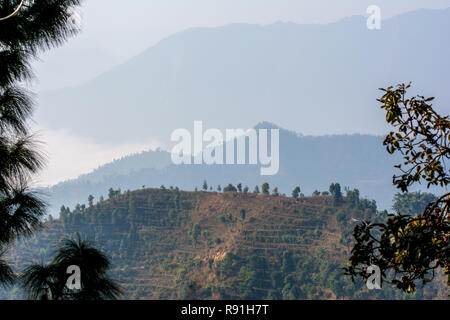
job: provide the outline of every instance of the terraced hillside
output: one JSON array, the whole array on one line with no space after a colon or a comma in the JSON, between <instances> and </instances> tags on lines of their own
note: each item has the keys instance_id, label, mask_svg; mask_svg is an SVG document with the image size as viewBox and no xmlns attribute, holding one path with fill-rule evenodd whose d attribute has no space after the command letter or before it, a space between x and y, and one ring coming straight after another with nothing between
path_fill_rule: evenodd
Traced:
<instances>
[{"instance_id":1,"label":"terraced hillside","mask_svg":"<svg viewBox=\"0 0 450 320\"><path fill-rule=\"evenodd\" d=\"M345 263L350 251L352 223L353 219L378 219L375 202L353 197L344 197L342 205L334 206L332 196L303 197L296 199L286 197L248 193L184 192L177 189L143 189L127 193L112 192L110 199L89 206L79 205L72 211L63 207L60 219L49 221L41 232L31 239L19 242L10 253L10 260L19 270L34 260L48 257L59 238L77 232L92 240L111 257L114 267L111 275L121 282L125 290L125 298L136 299L331 299L406 298L401 293L388 287L377 291L367 291L362 283L354 284L344 276L341 268ZM443 298L445 289L438 285L418 290L415 298Z\"/></svg>"}]
</instances>

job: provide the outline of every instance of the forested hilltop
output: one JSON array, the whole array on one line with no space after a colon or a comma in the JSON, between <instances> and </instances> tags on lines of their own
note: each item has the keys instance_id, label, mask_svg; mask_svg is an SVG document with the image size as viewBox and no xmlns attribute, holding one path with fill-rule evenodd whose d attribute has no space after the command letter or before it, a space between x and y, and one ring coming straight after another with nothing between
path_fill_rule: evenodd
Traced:
<instances>
[{"instance_id":1,"label":"forested hilltop","mask_svg":"<svg viewBox=\"0 0 450 320\"><path fill-rule=\"evenodd\" d=\"M344 276L342 268L348 259L352 239L351 235L356 220L367 219L375 221L387 213L377 211L375 200L360 199L358 190L349 190L343 195L334 184L330 189L331 193L317 191L313 197L306 197L295 191L292 198L278 194L275 189L269 194L268 189L263 187L263 193L253 193L240 186L236 187L229 185L223 193L202 191L188 192L181 191L177 188L143 189L124 193L110 189L109 199L95 202L90 198L87 205L78 205L75 209L61 208L60 219L50 219L40 233L30 239L20 241L10 252L10 261L19 271L27 265L48 257L60 237L77 232L93 241L112 258L113 266L112 277L120 281L125 290L125 298L134 299L401 299L410 298L425 299L448 298L444 280L438 279L424 289L419 288L414 297L407 296L386 284L382 290L369 291L363 282L353 284L349 278ZM18 288L3 293L0 298L18 298L22 296Z\"/></svg>"}]
</instances>

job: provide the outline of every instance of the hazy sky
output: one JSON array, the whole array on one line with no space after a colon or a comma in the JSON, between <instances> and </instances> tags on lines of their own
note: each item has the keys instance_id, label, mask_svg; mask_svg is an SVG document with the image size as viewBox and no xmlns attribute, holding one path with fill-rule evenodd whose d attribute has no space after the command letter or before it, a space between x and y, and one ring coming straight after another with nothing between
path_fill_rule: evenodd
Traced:
<instances>
[{"instance_id":1,"label":"hazy sky","mask_svg":"<svg viewBox=\"0 0 450 320\"><path fill-rule=\"evenodd\" d=\"M34 65L38 80L35 84L36 91L49 90L81 84L148 48L169 35L191 27L211 27L234 23L269 24L279 21L301 23L329 23L349 16L366 15L366 8L372 4L380 6L383 19L402 13L421 8L450 8L450 0L307 0L86 0L82 10L83 32L63 47L42 55L41 60ZM51 184L89 172L100 165L127 154L157 147L158 143L154 141L145 141L124 145L100 145L88 140L40 127L41 140L46 142L45 148L48 158L48 167L38 179L38 184Z\"/></svg>"}]
</instances>

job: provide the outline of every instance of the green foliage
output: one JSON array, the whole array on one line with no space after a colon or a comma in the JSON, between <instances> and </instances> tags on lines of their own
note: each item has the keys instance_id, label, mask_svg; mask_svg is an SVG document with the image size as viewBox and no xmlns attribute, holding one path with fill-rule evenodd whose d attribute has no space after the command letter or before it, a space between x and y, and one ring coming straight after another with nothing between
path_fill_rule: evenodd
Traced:
<instances>
[{"instance_id":1,"label":"green foliage","mask_svg":"<svg viewBox=\"0 0 450 320\"><path fill-rule=\"evenodd\" d=\"M347 205L351 207L352 208L359 208L360 206L360 197L359 199L360 193L358 189L354 189L353 191L351 190L347 190L347 196L346 194L347 200L346 198Z\"/></svg>"},{"instance_id":2,"label":"green foliage","mask_svg":"<svg viewBox=\"0 0 450 320\"><path fill-rule=\"evenodd\" d=\"M67 238L63 240L54 257L49 265L34 265L30 266L26 269L21 277L22 284L30 299L74 300L94 300L115 299L121 295L122 291L119 285L109 278L107 274L110 267L110 261L104 254L89 243L78 236L76 240ZM66 283L68 278L67 271L69 266L75 266L79 267L81 272L80 277L81 289L72 290L67 288Z\"/></svg>"},{"instance_id":3,"label":"green foliage","mask_svg":"<svg viewBox=\"0 0 450 320\"><path fill-rule=\"evenodd\" d=\"M416 216L424 211L428 204L436 200L438 198L433 194L429 193L413 192L408 192L406 193L399 193L395 194L393 202L394 202L392 209L398 214L407 215L411 215Z\"/></svg>"},{"instance_id":4,"label":"green foliage","mask_svg":"<svg viewBox=\"0 0 450 320\"><path fill-rule=\"evenodd\" d=\"M109 199L113 199L117 197L121 194L121 190L119 189L115 190L112 188L111 187L108 191L108 197Z\"/></svg>"},{"instance_id":5,"label":"green foliage","mask_svg":"<svg viewBox=\"0 0 450 320\"><path fill-rule=\"evenodd\" d=\"M279 196L280 195L277 187L275 187L272 192L272 195L275 196Z\"/></svg>"},{"instance_id":6,"label":"green foliage","mask_svg":"<svg viewBox=\"0 0 450 320\"><path fill-rule=\"evenodd\" d=\"M223 214L222 213L219 217L218 215L218 220L222 223L226 224L228 222L228 218Z\"/></svg>"},{"instance_id":7,"label":"green foliage","mask_svg":"<svg viewBox=\"0 0 450 320\"><path fill-rule=\"evenodd\" d=\"M30 66L32 62L41 52L60 45L77 32L70 27L70 15L69 11L80 4L79 0L38 1L32 0L27 2L15 15L5 20L0 21L0 259L5 252L5 248L12 242L22 236L29 236L39 228L44 217L46 204L36 192L31 191L30 180L44 165L44 159L39 150L27 123L33 112L34 102L30 92L21 86L31 80L33 74ZM5 260L0 260L0 285L13 282L12 273ZM0 17L5 17L12 13L18 4L11 1L0 1Z\"/></svg>"},{"instance_id":8,"label":"green foliage","mask_svg":"<svg viewBox=\"0 0 450 320\"><path fill-rule=\"evenodd\" d=\"M64 226L58 218L34 238L19 243L17 247L18 264L35 258L40 247L47 256L52 250L52 244L64 234L77 231L101 244L104 251L111 254L111 277L124 284L126 290L124 298L129 299L145 298L180 299L188 292L189 282L197 285L191 296L196 299L330 299L335 297L349 299L374 298L387 299L395 297L393 290L387 288L381 293L364 291L365 286L362 281L352 284L351 280L342 276L341 268L347 257L346 247L351 244L352 217L363 220L373 219L377 216L376 207L371 201L360 199L360 208L351 208L345 203L339 208L330 206L330 199L325 197L317 199L304 198L301 203L286 198L259 197L252 195L236 194L232 197L213 193L200 193L155 189L139 189L99 205L71 211L65 207L66 216ZM335 215L342 216L341 222L335 224ZM0 294L1 298L7 297L8 293ZM245 209L245 224L242 215ZM435 293L426 297L436 297ZM341 233L344 240L340 242Z\"/></svg>"},{"instance_id":9,"label":"green foliage","mask_svg":"<svg viewBox=\"0 0 450 320\"><path fill-rule=\"evenodd\" d=\"M341 205L343 201L342 196L341 187L339 183L332 183L329 188L329 192L330 192L333 198L333 205L335 206L339 206Z\"/></svg>"},{"instance_id":10,"label":"green foliage","mask_svg":"<svg viewBox=\"0 0 450 320\"><path fill-rule=\"evenodd\" d=\"M423 285L433 281L436 270L442 270L447 276L447 285L450 286L450 257L449 242L450 226L449 219L450 193L446 193L434 201L431 194L396 194L393 208L402 214L389 216L385 223L372 223L366 221L356 226L353 235L356 241L350 259L350 266L346 268L346 274L351 276L353 280L357 277L367 278L366 267L373 264L380 268L383 280L394 283L397 288L409 293L416 293L418 281ZM390 154L397 152L402 154L404 163L396 166L403 173L398 176L394 175L392 183L404 192L412 185L425 179L427 186L436 185L446 187L450 179L445 162L450 158L449 133L450 123L447 116L442 117L435 112L430 103L433 99L420 96L407 98L406 91L411 85L400 85L395 89L391 87L382 90L384 95L377 101L382 103L381 108L385 110L387 122L398 130L385 136L384 144ZM422 212L417 212L425 206ZM409 213L415 216L403 215ZM423 202L432 200L427 204Z\"/></svg>"},{"instance_id":11,"label":"green foliage","mask_svg":"<svg viewBox=\"0 0 450 320\"><path fill-rule=\"evenodd\" d=\"M6 250L2 250L1 252L0 250L0 284L6 285L8 286L12 285L15 281L16 276L15 275L12 269L8 264L4 258L3 260Z\"/></svg>"},{"instance_id":12,"label":"green foliage","mask_svg":"<svg viewBox=\"0 0 450 320\"><path fill-rule=\"evenodd\" d=\"M264 184L263 182L261 189L263 194L268 195L269 195L270 191L270 188L268 183L266 181Z\"/></svg>"},{"instance_id":13,"label":"green foliage","mask_svg":"<svg viewBox=\"0 0 450 320\"><path fill-rule=\"evenodd\" d=\"M238 190L231 184L230 184L224 188L223 191L224 192L237 192Z\"/></svg>"},{"instance_id":14,"label":"green foliage","mask_svg":"<svg viewBox=\"0 0 450 320\"><path fill-rule=\"evenodd\" d=\"M194 240L194 241L198 241L197 240L201 232L201 227L196 223L195 223L192 228L190 235Z\"/></svg>"},{"instance_id":15,"label":"green foliage","mask_svg":"<svg viewBox=\"0 0 450 320\"><path fill-rule=\"evenodd\" d=\"M284 274L288 274L294 271L295 265L292 256L293 253L290 251L284 251L282 257L282 264L281 269Z\"/></svg>"},{"instance_id":16,"label":"green foliage","mask_svg":"<svg viewBox=\"0 0 450 320\"><path fill-rule=\"evenodd\" d=\"M346 269L347 273L353 276L357 275L367 279L367 273L366 266L373 265L380 267L385 278L387 270L392 269L396 272L389 282L395 284L398 288L410 293L414 293L416 288L416 280L421 280L423 286L434 278L435 270L439 268L446 268L446 273L449 274L449 259L448 236L450 232L450 224L442 219L418 217L413 219L409 216L400 215L391 216L385 224L370 225L366 224L359 225L355 228L354 235L356 241L350 260L351 266ZM381 231L379 239L374 238L371 233Z\"/></svg>"},{"instance_id":17,"label":"green foliage","mask_svg":"<svg viewBox=\"0 0 450 320\"><path fill-rule=\"evenodd\" d=\"M379 299L390 299L399 298L393 290L387 289L382 292L369 292L364 289L365 285L361 281L354 284L342 275L339 264L330 261L327 253L323 251L321 259L317 254L295 253L289 250L280 250L271 260L255 252L244 255L227 254L225 258L218 266L217 273L223 281L237 277L240 281L231 281L230 288L221 291L222 296L226 299L244 300L249 299L289 300L308 299L317 299L317 295L323 295L325 291L329 291L338 298L367 299L374 296Z\"/></svg>"},{"instance_id":18,"label":"green foliage","mask_svg":"<svg viewBox=\"0 0 450 320\"><path fill-rule=\"evenodd\" d=\"M94 196L90 195L88 197L88 203L89 207L92 207L93 205Z\"/></svg>"},{"instance_id":19,"label":"green foliage","mask_svg":"<svg viewBox=\"0 0 450 320\"><path fill-rule=\"evenodd\" d=\"M207 239L209 238L211 234L209 230L202 230L201 233L201 235L203 239Z\"/></svg>"},{"instance_id":20,"label":"green foliage","mask_svg":"<svg viewBox=\"0 0 450 320\"><path fill-rule=\"evenodd\" d=\"M292 197L296 199L299 197L301 191L300 187L297 186L292 192Z\"/></svg>"},{"instance_id":21,"label":"green foliage","mask_svg":"<svg viewBox=\"0 0 450 320\"><path fill-rule=\"evenodd\" d=\"M406 98L406 91L412 86L401 84L395 88L380 89L384 94L378 101L382 104L381 108L386 111L386 122L398 130L389 133L383 143L389 153L401 152L405 162L395 167L402 171L401 175L393 177L393 184L404 192L414 183L425 180L428 186L433 185L445 186L450 182L450 178L444 162L450 159L449 132L450 125L449 116L442 116L436 113L432 107L433 97L427 98L420 96Z\"/></svg>"}]
</instances>

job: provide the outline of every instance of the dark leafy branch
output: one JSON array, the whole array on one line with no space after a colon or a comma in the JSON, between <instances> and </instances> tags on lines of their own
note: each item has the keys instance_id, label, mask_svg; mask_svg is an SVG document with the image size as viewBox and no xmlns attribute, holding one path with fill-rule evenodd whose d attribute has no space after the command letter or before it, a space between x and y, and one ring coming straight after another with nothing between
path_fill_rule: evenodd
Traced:
<instances>
[{"instance_id":1,"label":"dark leafy branch","mask_svg":"<svg viewBox=\"0 0 450 320\"><path fill-rule=\"evenodd\" d=\"M356 241L350 260L350 265L345 272L353 278L359 276L366 279L370 276L367 272L367 266L374 265L378 266L382 272L382 276L385 281L394 284L400 289L411 293L415 291L416 280L421 280L423 285L433 280L437 268L445 268L445 272L449 275L449 265L448 261L450 248L448 242L448 236L450 232L450 225L448 221L441 217L430 216L430 217L421 216L413 217L405 215L391 215L385 224L371 224L367 222L356 226L353 235ZM387 274L392 269L393 274ZM392 280L387 280L388 276Z\"/></svg>"},{"instance_id":2,"label":"dark leafy branch","mask_svg":"<svg viewBox=\"0 0 450 320\"><path fill-rule=\"evenodd\" d=\"M0 258L6 256L5 252L7 247L19 237L29 235L38 229L45 214L46 205L39 195L30 191L32 183L32 177L44 166L44 158L35 138L30 132L28 123L34 109L33 96L28 90L23 87L24 82L31 80L33 75L31 68L32 61L37 58L38 53L59 46L78 31L74 28L71 20L73 9L80 5L81 0L28 0L23 2L6 0L0 2L0 18L9 17L0 21ZM0 259L0 285L10 284L13 279L11 269L7 264L6 259Z\"/></svg>"},{"instance_id":3,"label":"dark leafy branch","mask_svg":"<svg viewBox=\"0 0 450 320\"><path fill-rule=\"evenodd\" d=\"M393 177L393 183L404 192L414 183L423 179L427 182L427 186L433 185L446 186L449 182L449 173L444 162L450 158L449 133L450 122L448 116L442 117L433 110L431 102L435 99L421 96L406 98L406 90L411 86L402 84L395 89L391 87L381 90L385 93L378 101L384 104L380 107L386 110L386 121L398 130L388 134L383 143L389 153L400 152L404 159L404 163L396 166L403 174Z\"/></svg>"},{"instance_id":4,"label":"dark leafy branch","mask_svg":"<svg viewBox=\"0 0 450 320\"><path fill-rule=\"evenodd\" d=\"M400 212L398 215L390 215L385 223L374 224L368 221L356 226L353 233L355 244L351 252L350 265L344 271L354 281L357 276L368 280L367 266L375 265L380 268L383 281L390 282L405 292L414 293L418 281L424 285L433 280L437 271L442 269L447 276L447 285L450 285L450 248L449 244L450 230L449 217L450 193L445 193L427 205L424 211L415 216L405 215ZM394 175L393 184L405 193L411 185L425 180L428 187L432 185L444 187L448 185L450 178L446 163L450 156L449 139L449 116L441 116L434 111L430 102L434 99L421 96L406 98L406 92L411 86L402 84L394 88L381 89L384 95L377 101L382 103L381 108L386 111L386 121L396 129L388 134L383 142L390 154L398 152L403 156L404 162L395 167L401 171L401 175Z\"/></svg>"}]
</instances>

